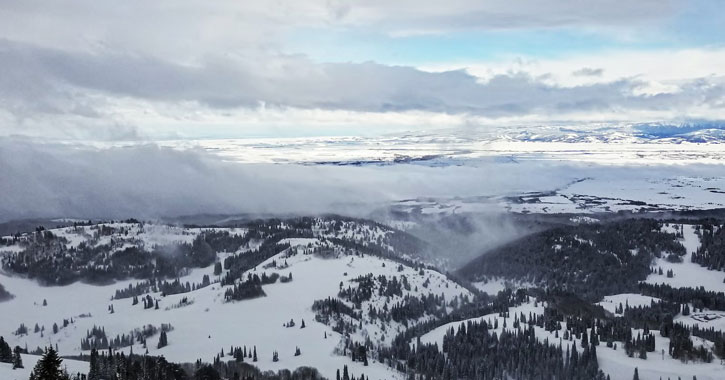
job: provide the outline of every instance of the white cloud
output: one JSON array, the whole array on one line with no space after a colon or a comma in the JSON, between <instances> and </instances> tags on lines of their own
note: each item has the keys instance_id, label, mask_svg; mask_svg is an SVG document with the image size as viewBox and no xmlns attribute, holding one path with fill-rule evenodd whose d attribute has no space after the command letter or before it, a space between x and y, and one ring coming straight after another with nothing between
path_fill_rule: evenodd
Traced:
<instances>
[{"instance_id":1,"label":"white cloud","mask_svg":"<svg viewBox=\"0 0 725 380\"><path fill-rule=\"evenodd\" d=\"M682 1L640 1L623 3L615 0L542 2L476 1L331 1L288 2L244 1L202 2L198 0L146 2L13 0L0 3L0 59L3 63L3 74L0 78L0 135L19 135L65 139L144 139L230 135L287 134L294 130L332 131L334 126L389 130L492 123L541 122L556 120L629 120L644 116L654 118L710 118L720 114L725 58L723 50L684 50L655 53L609 52L561 59L466 63L423 68L366 63L318 63L303 55L288 55L287 37L302 28L312 27L330 31L353 30L403 34L482 29L518 29L572 27L583 29L640 27L653 21L666 19L682 7ZM580 75L585 68L599 75Z\"/></svg>"},{"instance_id":2,"label":"white cloud","mask_svg":"<svg viewBox=\"0 0 725 380\"><path fill-rule=\"evenodd\" d=\"M211 127L260 125L266 120L271 128L303 122L293 117L301 115L312 125L349 124L380 126L410 125L421 119L415 115L441 115L430 120L441 120L448 125L513 119L526 120L566 120L584 114L592 121L610 118L632 120L639 114L668 119L680 117L707 118L719 115L725 92L725 76L687 77L673 69L650 70L647 74L623 76L624 57L600 61L601 75L575 75L575 71L594 66L594 59L524 63L513 66L469 66L466 70L431 72L403 66L390 66L373 63L315 63L304 57L284 55L263 55L252 57L208 57L192 66L151 56L116 52L51 49L17 42L0 41L0 55L6 75L0 78L0 96L5 123L0 128L0 134L43 135L47 129L69 128L69 132L54 133L71 138L96 135L118 139L161 135L154 128L166 129L182 136L191 124ZM714 52L690 65L692 76L717 69L708 62L718 62L724 55ZM643 63L642 70L655 65L657 57L642 55L633 58ZM699 52L684 52L681 57L698 56ZM193 133L197 136L210 135L201 129Z\"/></svg>"}]
</instances>

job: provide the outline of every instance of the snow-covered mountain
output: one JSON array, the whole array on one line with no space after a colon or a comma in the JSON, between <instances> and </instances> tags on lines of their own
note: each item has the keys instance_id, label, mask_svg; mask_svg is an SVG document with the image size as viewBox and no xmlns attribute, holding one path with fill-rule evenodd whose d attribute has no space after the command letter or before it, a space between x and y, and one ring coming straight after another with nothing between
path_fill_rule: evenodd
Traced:
<instances>
[{"instance_id":1,"label":"snow-covered mountain","mask_svg":"<svg viewBox=\"0 0 725 380\"><path fill-rule=\"evenodd\" d=\"M474 294L445 275L422 264L410 247L420 243L398 231L370 222L338 218L308 218L285 221L276 220L254 223L238 228L187 228L130 221L73 226L8 237L1 249L6 269L0 276L0 282L12 298L0 304L4 328L0 333L13 346L27 347L30 352L47 345L57 346L62 355L88 355L90 346L104 349L110 346L119 351L160 355L174 362L212 361L224 351L230 357L229 347L245 347L250 356L246 360L265 370L313 366L329 379L346 364L353 373L363 373L371 379L402 378L399 374L373 359L372 352L388 344L409 325L437 318L453 310L455 305L471 301ZM195 243L212 236L226 236L241 243L238 247L216 253L209 265L182 267L176 277L145 286L145 279L119 279L117 274L149 264L143 258L127 261L129 255L152 257L154 271L160 271L159 252L170 255L183 255L183 246L196 247ZM78 280L64 286L42 286L53 278L39 274L44 262L29 260L30 256L52 257L53 262L69 260ZM232 291L258 276L263 276L259 294L237 297ZM350 356L357 345L363 345L371 352L369 359L352 361ZM421 310L411 314L406 312L408 303L421 301L430 302ZM258 260L239 272L238 260L251 257ZM86 277L85 272L102 270L111 277L100 281L98 276ZM167 332L168 346L159 347L159 333ZM276 249L263 257L258 256L270 245ZM329 300L346 311L331 311ZM259 360L252 362L253 349ZM80 258L92 251L96 256ZM273 360L273 352L278 352L278 361ZM171 286L177 279L181 286Z\"/></svg>"},{"instance_id":2,"label":"snow-covered mountain","mask_svg":"<svg viewBox=\"0 0 725 380\"><path fill-rule=\"evenodd\" d=\"M399 230L374 222L335 216L256 220L229 226L185 226L135 221L109 222L65 221L69 226L5 236L0 247L3 265L0 280L6 297L0 304L3 321L0 334L10 347L18 346L26 368L13 370L10 364L0 363L0 375L9 379L25 379L45 346L57 347L71 373L89 371L94 365L87 362L94 349L123 353L124 357L162 357L192 371L207 362L224 377L233 378L229 363L243 364L265 371L313 367L325 378L334 378L342 371L372 379L406 379L412 373L433 378L495 378L504 374L519 378L572 376L576 378L629 378L636 367L641 378L670 377L720 379L725 372L719 361L725 354L725 300L722 222L714 220L662 221L649 218L616 218L605 221L585 215L536 220L540 228L487 252L451 275L431 267L431 251L442 249Z\"/></svg>"}]
</instances>

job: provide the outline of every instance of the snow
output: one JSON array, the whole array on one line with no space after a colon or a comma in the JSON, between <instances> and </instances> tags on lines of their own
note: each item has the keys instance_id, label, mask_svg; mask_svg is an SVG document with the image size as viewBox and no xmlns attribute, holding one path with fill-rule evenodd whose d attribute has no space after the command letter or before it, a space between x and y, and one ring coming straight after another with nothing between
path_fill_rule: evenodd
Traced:
<instances>
[{"instance_id":1,"label":"snow","mask_svg":"<svg viewBox=\"0 0 725 380\"><path fill-rule=\"evenodd\" d=\"M702 328L713 328L716 330L725 330L725 312L723 311L706 310L706 311L693 312L687 316L680 314L674 318L674 321L689 326L698 325Z\"/></svg>"},{"instance_id":2,"label":"snow","mask_svg":"<svg viewBox=\"0 0 725 380\"><path fill-rule=\"evenodd\" d=\"M0 379L5 380L27 380L36 363L40 358L41 356L21 354L23 364L24 368L12 369L12 364L8 363L0 363ZM67 359L62 359L61 367L65 369L70 375L78 373L87 374L89 370L89 362Z\"/></svg>"},{"instance_id":3,"label":"snow","mask_svg":"<svg viewBox=\"0 0 725 380\"><path fill-rule=\"evenodd\" d=\"M212 280L212 285L192 292L163 297L158 293L151 295L160 302L160 310L144 310L141 303L134 306L131 299L110 300L116 290L135 284L138 280L121 281L112 285L100 286L78 283L62 287L42 287L34 281L0 272L0 281L15 298L0 304L0 312L4 322L0 332L11 345L28 346L30 350L50 344L57 345L62 356L80 354L80 341L93 326L104 327L109 339L147 325L171 324L174 329L168 333L169 346L156 349L157 335L148 339L149 355L162 355L173 362L193 362L199 358L208 362L223 349L227 352L230 346L257 347L259 361L255 364L263 370L293 369L302 366L314 366L326 377L333 378L337 369L347 365L352 373L365 375L371 379L394 379L404 377L372 359L367 367L338 354L342 337L326 325L316 322L311 307L313 301L337 296L340 283L354 287L353 278L370 273L389 277L405 275L412 288L403 294L443 294L448 301L457 296L473 296L469 291L450 281L441 273L426 269L421 273L413 268L400 265L396 262L373 256L352 256L342 255L325 258L307 254L304 247L321 244L318 238L294 238L284 240L295 248L281 252L250 271L260 274L277 272L281 277L293 273L293 282L267 285L263 287L266 297L234 302L224 302L224 291L213 274L213 266L193 270L180 281L198 283L207 274ZM192 239L199 230L181 231L174 227L154 227L146 225L143 232L134 229L129 235L142 236L144 245ZM380 320L372 324L366 317L364 327L353 335L354 340L363 341L366 336L378 343L388 344L403 326L391 321L383 330ZM359 226L353 231L345 226L338 235L370 239L384 236L386 232L377 227ZM374 297L368 304L378 307L401 300ZM75 244L83 234L63 229L64 236L75 239L68 244ZM29 335L17 336L12 334L22 322L29 330ZM36 323L45 327L44 335L32 332ZM191 304L178 308L172 308L183 298L187 298ZM298 326L291 329L282 326L292 318ZM272 362L272 353L279 350L279 362ZM51 333L54 322L61 328L57 334ZM63 329L63 318L75 321ZM132 348L137 354L145 350L138 344ZM294 357L295 347L299 347L303 355ZM306 329L299 328L302 318L306 324ZM108 305L113 305L114 314L108 312ZM49 303L42 307L44 298ZM367 311L367 302L361 309ZM429 279L427 288L422 284Z\"/></svg>"},{"instance_id":4,"label":"snow","mask_svg":"<svg viewBox=\"0 0 725 380\"><path fill-rule=\"evenodd\" d=\"M638 294L627 293L623 294L605 296L603 300L597 303L610 313L620 315L620 314L615 313L616 308L621 304L623 308L627 305L634 307L644 306L649 307L652 302L659 302L660 299L653 297L646 296Z\"/></svg>"},{"instance_id":5,"label":"snow","mask_svg":"<svg viewBox=\"0 0 725 380\"><path fill-rule=\"evenodd\" d=\"M496 277L494 278L489 278L476 282L472 283L477 289L494 297L499 292L505 289L517 289L532 286L532 284L520 281L503 278Z\"/></svg>"},{"instance_id":6,"label":"snow","mask_svg":"<svg viewBox=\"0 0 725 380\"><path fill-rule=\"evenodd\" d=\"M600 367L605 374L609 374L612 379L628 379L632 377L635 367L637 367L641 379L657 379L661 376L664 379L670 378L675 379L679 376L685 379L690 379L695 374L699 380L713 380L725 378L725 367L715 360L711 363L690 362L686 363L673 358L668 353L669 339L661 337L658 331L651 330L655 337L655 351L648 354L647 360L627 356L621 342L617 342L618 349L608 348L602 342L597 348L597 356ZM420 340L422 344L432 344L437 343L440 348L446 333L452 326L455 330L463 323L470 321L482 321L493 322L498 318L498 329L491 329L492 332L500 333L504 329L503 322L507 321L507 330L512 332L515 315L522 313L528 317L529 313L543 315L544 302L535 307L535 300L531 299L529 303L510 308L509 318L499 317L498 312L462 321L449 323L439 327L422 336ZM534 326L536 337L542 342L547 341L553 345L561 344L564 351L574 343L579 349L582 343L574 337L572 341L566 341L555 336L554 332L548 332L542 328ZM692 338L696 346L710 344L698 338ZM633 330L633 334L642 333L642 330ZM623 298L637 295L618 295ZM415 346L416 340L412 339L411 345ZM561 325L566 329L566 322ZM563 329L558 336L563 336Z\"/></svg>"},{"instance_id":7,"label":"snow","mask_svg":"<svg viewBox=\"0 0 725 380\"><path fill-rule=\"evenodd\" d=\"M670 263L664 257L656 259L653 265L656 268L662 268L664 274L661 275L654 273L648 276L645 282L653 284L666 284L675 287L703 287L707 290L719 292L725 292L725 283L722 282L725 277L725 273L720 271L710 270L695 263L691 262L692 253L696 251L700 246L700 240L693 225L686 224L682 226L684 238L680 240L686 249L686 253L681 263ZM674 232L681 225L674 225L676 226L664 227L665 231ZM674 277L668 278L666 274L668 270L674 271Z\"/></svg>"},{"instance_id":8,"label":"snow","mask_svg":"<svg viewBox=\"0 0 725 380\"><path fill-rule=\"evenodd\" d=\"M571 217L570 220L571 222L581 224L589 224L598 223L599 219L586 216L577 216L575 217Z\"/></svg>"},{"instance_id":9,"label":"snow","mask_svg":"<svg viewBox=\"0 0 725 380\"><path fill-rule=\"evenodd\" d=\"M710 363L694 362L686 363L673 358L668 354L669 344L669 338L662 338L657 330L651 330L655 337L655 351L648 354L647 359L640 359L635 356L631 358L627 356L622 345L618 344L618 350L611 349L602 344L597 347L597 354L600 367L604 372L610 375L612 379L628 379L632 377L635 367L637 367L641 379L665 379L669 378L676 379L680 377L684 379L691 379L693 375L699 380L715 380L725 378L725 366L721 365L717 359ZM696 347L707 343L697 338L693 338ZM640 331L634 330L633 335Z\"/></svg>"}]
</instances>

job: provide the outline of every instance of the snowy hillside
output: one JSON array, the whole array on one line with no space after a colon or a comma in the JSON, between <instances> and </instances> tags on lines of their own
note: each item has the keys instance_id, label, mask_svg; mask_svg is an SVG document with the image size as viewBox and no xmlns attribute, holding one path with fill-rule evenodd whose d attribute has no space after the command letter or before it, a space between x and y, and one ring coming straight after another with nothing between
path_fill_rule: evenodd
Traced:
<instances>
[{"instance_id":1,"label":"snowy hillside","mask_svg":"<svg viewBox=\"0 0 725 380\"><path fill-rule=\"evenodd\" d=\"M132 221L86 224L4 237L2 246L3 268L0 279L7 297L0 305L3 321L0 335L12 346L35 353L49 344L64 355L89 357L93 349L160 356L173 363L210 362L223 376L232 377L223 364L245 362L264 371L314 367L326 378L335 378L340 369L372 379L405 379L410 371L436 379L450 377L488 378L572 375L576 378L607 379L630 378L636 367L641 379L668 377L719 379L725 375L720 359L725 357L725 305L722 225L708 219L687 224L647 219L630 219L608 222L580 215L495 249L465 266L456 273L466 279L454 279L423 263L429 248L413 236L374 222L336 217L259 220L232 227L180 227ZM27 374L2 363L0 369L19 379ZM85 363L68 360L69 369L83 371ZM23 354L28 364L38 358Z\"/></svg>"},{"instance_id":2,"label":"snowy hillside","mask_svg":"<svg viewBox=\"0 0 725 380\"><path fill-rule=\"evenodd\" d=\"M139 279L120 280L109 284L94 285L77 282L64 286L43 286L36 281L6 271L0 274L0 282L14 298L0 304L5 328L0 333L9 343L33 350L51 344L63 355L89 354L83 346L86 339L99 348L111 345L121 351L163 356L173 362L193 362L198 359L210 362L219 354L237 346L257 351L259 360L252 363L265 371L312 365L329 379L346 364L354 374L363 373L371 379L393 379L400 375L372 358L372 353L379 346L385 346L410 323L437 318L435 313L423 312L409 316L401 314L393 319L382 317L389 310L405 310L406 302L434 296L440 305L435 312L448 313L455 305L469 301L473 294L437 271L406 261L413 252L390 235L395 231L371 224L349 221L316 219L304 230L284 222L271 221L279 235L260 233L269 230L267 222L246 228L212 229L241 237L257 234L233 251L217 253L216 265L184 269L178 278L179 283L196 285L175 294L167 294L152 285L132 297L117 290L134 290L144 282ZM171 244L189 244L211 229L186 228L134 223L110 223L99 225L72 227L50 231L65 247L65 256L81 245L109 248L103 254L113 257L131 247L156 248ZM258 255L262 246L269 245L269 238L279 250L242 272L233 283L225 284L238 258ZM228 293L253 275L280 280L263 284L259 296L237 300ZM312 309L314 301L336 299L348 306L354 313L328 319ZM353 343L366 345L371 353L368 365L349 359ZM15 255L35 237L27 234L4 249L5 255ZM366 277L366 289L371 293L364 299L352 298ZM158 348L159 331L166 331L168 346ZM380 317L370 317L372 309L379 310ZM274 351L279 352L277 361L273 361ZM301 237L273 238L280 235ZM145 255L143 249L134 254Z\"/></svg>"}]
</instances>

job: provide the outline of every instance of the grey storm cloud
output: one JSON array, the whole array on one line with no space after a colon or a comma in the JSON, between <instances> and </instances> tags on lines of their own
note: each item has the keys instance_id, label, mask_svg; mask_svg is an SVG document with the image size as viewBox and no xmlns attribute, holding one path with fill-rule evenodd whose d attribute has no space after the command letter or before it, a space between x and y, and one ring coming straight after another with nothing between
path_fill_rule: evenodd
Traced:
<instances>
[{"instance_id":1,"label":"grey storm cloud","mask_svg":"<svg viewBox=\"0 0 725 380\"><path fill-rule=\"evenodd\" d=\"M655 95L635 95L637 88L643 84L634 78L572 87L561 87L545 83L525 73L497 75L484 82L464 71L428 72L405 66L391 66L374 63L316 63L302 56L279 55L260 57L209 57L194 64L182 64L151 56L103 51L94 52L54 49L4 40L0 44L0 59L3 63L4 74L0 80L0 96L13 112L81 113L90 117L94 116L94 103L84 104L90 94L112 97L129 97L155 102L197 102L212 108L255 107L262 103L270 106L378 112L418 110L456 114L463 113L493 117L546 113L623 109L627 110L654 109L702 104L721 104L723 97L722 78L702 78L681 84L681 92Z\"/></svg>"},{"instance_id":2,"label":"grey storm cloud","mask_svg":"<svg viewBox=\"0 0 725 380\"><path fill-rule=\"evenodd\" d=\"M576 76L590 76L597 77L602 75L604 71L602 68L593 68L585 67L580 69L573 72L572 74Z\"/></svg>"}]
</instances>

